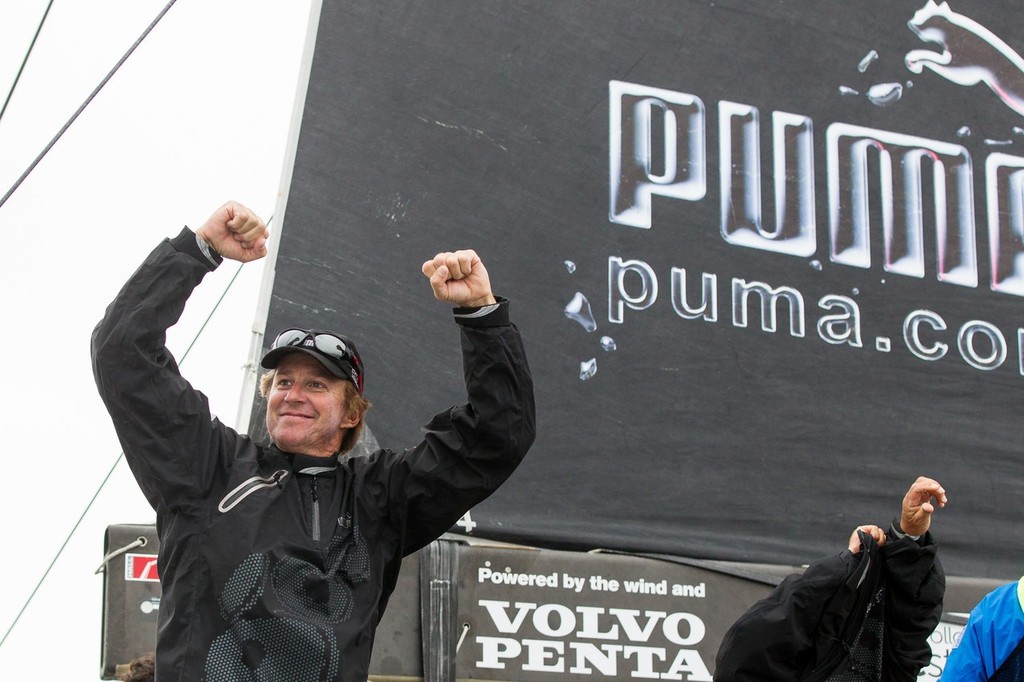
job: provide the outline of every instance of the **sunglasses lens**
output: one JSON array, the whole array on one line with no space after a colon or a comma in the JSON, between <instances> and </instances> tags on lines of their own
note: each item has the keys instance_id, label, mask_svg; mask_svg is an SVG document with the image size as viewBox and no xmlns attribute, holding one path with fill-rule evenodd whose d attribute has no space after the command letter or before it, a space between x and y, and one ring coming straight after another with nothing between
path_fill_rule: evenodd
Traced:
<instances>
[{"instance_id":1,"label":"sunglasses lens","mask_svg":"<svg viewBox=\"0 0 1024 682\"><path fill-rule=\"evenodd\" d=\"M360 364L353 351L345 341L331 333L321 333L295 328L282 331L273 342L272 349L306 345L311 338L316 349L320 353L333 359L340 369L350 376L358 391L362 394L362 378Z\"/></svg>"},{"instance_id":2,"label":"sunglasses lens","mask_svg":"<svg viewBox=\"0 0 1024 682\"><path fill-rule=\"evenodd\" d=\"M298 329L290 329L282 332L274 341L273 348L292 346L301 344L304 339L309 335L306 331Z\"/></svg>"},{"instance_id":3,"label":"sunglasses lens","mask_svg":"<svg viewBox=\"0 0 1024 682\"><path fill-rule=\"evenodd\" d=\"M349 356L349 350L347 346L341 339L329 334L317 334L314 340L317 349L326 354L337 359L347 359Z\"/></svg>"}]
</instances>

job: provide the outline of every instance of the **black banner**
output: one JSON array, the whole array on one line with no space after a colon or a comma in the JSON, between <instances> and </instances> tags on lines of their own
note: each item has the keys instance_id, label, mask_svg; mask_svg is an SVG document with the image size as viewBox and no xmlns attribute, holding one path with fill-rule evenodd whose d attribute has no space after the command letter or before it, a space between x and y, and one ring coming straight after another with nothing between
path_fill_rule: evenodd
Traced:
<instances>
[{"instance_id":1,"label":"black banner","mask_svg":"<svg viewBox=\"0 0 1024 682\"><path fill-rule=\"evenodd\" d=\"M894 0L802 1L451 0L324 1L280 243L266 337L289 325L336 329L355 338L365 361L371 437L391 448L410 446L431 414L463 399L456 331L444 306L434 301L418 267L438 250L476 248L524 334L537 385L539 434L533 450L512 479L463 523L475 535L562 549L610 548L726 560L800 564L841 547L856 524L889 523L912 480L924 474L945 484L951 503L934 521L944 563L951 574L1013 579L1022 570L1014 538L1021 524L1024 344L1024 17L1008 0L954 5Z\"/></svg>"}]
</instances>

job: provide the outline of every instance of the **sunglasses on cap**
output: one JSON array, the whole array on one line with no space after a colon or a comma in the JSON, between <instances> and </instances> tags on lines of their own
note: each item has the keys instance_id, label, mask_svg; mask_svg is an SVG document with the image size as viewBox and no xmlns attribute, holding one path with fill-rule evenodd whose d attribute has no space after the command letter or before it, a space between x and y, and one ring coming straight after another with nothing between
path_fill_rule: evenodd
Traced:
<instances>
[{"instance_id":1,"label":"sunglasses on cap","mask_svg":"<svg viewBox=\"0 0 1024 682\"><path fill-rule=\"evenodd\" d=\"M276 367L282 356L294 349L313 355L336 376L351 380L361 395L363 391L363 372L360 359L353 343L333 333L295 328L283 330L275 339L270 350L264 357L261 363L266 368ZM330 364L324 361L325 357L330 360Z\"/></svg>"}]
</instances>

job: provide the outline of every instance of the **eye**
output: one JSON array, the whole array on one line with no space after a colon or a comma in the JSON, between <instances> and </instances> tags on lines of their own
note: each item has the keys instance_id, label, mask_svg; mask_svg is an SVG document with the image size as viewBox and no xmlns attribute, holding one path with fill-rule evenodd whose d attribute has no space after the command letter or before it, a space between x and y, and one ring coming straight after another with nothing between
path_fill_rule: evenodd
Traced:
<instances>
[{"instance_id":1,"label":"eye","mask_svg":"<svg viewBox=\"0 0 1024 682\"><path fill-rule=\"evenodd\" d=\"M326 388L326 384L322 382L318 381L312 381L308 383L310 387L315 389L322 390Z\"/></svg>"},{"instance_id":2,"label":"eye","mask_svg":"<svg viewBox=\"0 0 1024 682\"><path fill-rule=\"evenodd\" d=\"M274 388L288 388L293 384L292 380L287 378L280 377L275 381Z\"/></svg>"}]
</instances>

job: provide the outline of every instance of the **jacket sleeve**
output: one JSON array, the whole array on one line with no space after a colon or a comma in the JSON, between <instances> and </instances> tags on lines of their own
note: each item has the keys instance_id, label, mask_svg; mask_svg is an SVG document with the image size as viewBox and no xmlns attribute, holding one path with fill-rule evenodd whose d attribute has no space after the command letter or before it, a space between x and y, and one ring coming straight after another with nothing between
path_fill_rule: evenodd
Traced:
<instances>
[{"instance_id":1,"label":"jacket sleeve","mask_svg":"<svg viewBox=\"0 0 1024 682\"><path fill-rule=\"evenodd\" d=\"M1018 664L1019 647L1024 646L1024 614L1021 604L1020 590L1024 589L1024 577L1019 582L1006 584L986 594L971 612L958 644L947 657L941 679L945 682L981 682L997 678L1006 669Z\"/></svg>"},{"instance_id":2,"label":"jacket sleeve","mask_svg":"<svg viewBox=\"0 0 1024 682\"><path fill-rule=\"evenodd\" d=\"M459 314L463 309L455 309L460 331L467 402L436 415L424 428L424 440L401 455L399 465L391 468L390 495L401 497L390 505L393 521L403 528L403 553L409 554L428 544L453 526L463 514L492 493L507 479L523 459L535 437L535 409L533 384L520 333L508 320L508 301L502 300L496 310L483 317Z\"/></svg>"},{"instance_id":3,"label":"jacket sleeve","mask_svg":"<svg viewBox=\"0 0 1024 682\"><path fill-rule=\"evenodd\" d=\"M982 638L979 632L978 622L974 619L972 613L972 617L961 634L961 638L957 645L948 655L944 666L941 679L950 682L985 682L990 679L990 675L985 669L986 660L991 659L991 654L986 654L982 647Z\"/></svg>"},{"instance_id":4,"label":"jacket sleeve","mask_svg":"<svg viewBox=\"0 0 1024 682\"><path fill-rule=\"evenodd\" d=\"M918 541L909 538L891 539L880 549L884 558L883 571L886 599L885 669L889 680L916 680L919 672L931 659L931 649L928 640L941 618L945 586L945 575L937 554L937 546L931 534L927 533Z\"/></svg>"},{"instance_id":5,"label":"jacket sleeve","mask_svg":"<svg viewBox=\"0 0 1024 682\"><path fill-rule=\"evenodd\" d=\"M193 389L180 374L174 358L165 346L165 331L178 320L191 292L215 265L197 246L194 234L186 227L177 237L163 241L136 270L107 309L92 335L91 353L94 376L101 397L111 417L127 461L148 501L158 512L186 504L187 500L200 498L211 475L212 459L198 454L222 451L217 442L222 432L213 425L206 397Z\"/></svg>"},{"instance_id":6,"label":"jacket sleeve","mask_svg":"<svg viewBox=\"0 0 1024 682\"><path fill-rule=\"evenodd\" d=\"M764 680L797 680L814 661L816 639L823 614L833 596L842 586L853 565L853 556L847 551L825 558L812 564L801 574L790 575L766 597L758 601L731 626L723 638L716 659L714 680L725 682L760 682Z\"/></svg>"}]
</instances>

